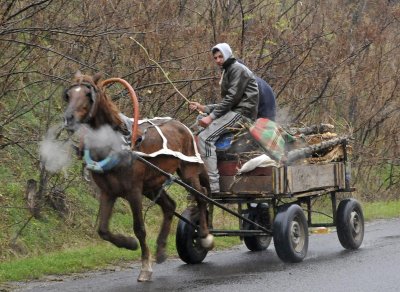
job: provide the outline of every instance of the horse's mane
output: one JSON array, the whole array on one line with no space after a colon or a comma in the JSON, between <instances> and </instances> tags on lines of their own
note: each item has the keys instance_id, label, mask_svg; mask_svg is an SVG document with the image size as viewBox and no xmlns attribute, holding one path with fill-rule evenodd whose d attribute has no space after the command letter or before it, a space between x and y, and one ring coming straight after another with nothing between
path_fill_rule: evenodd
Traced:
<instances>
[{"instance_id":1,"label":"horse's mane","mask_svg":"<svg viewBox=\"0 0 400 292\"><path fill-rule=\"evenodd\" d=\"M102 109L109 119L111 124L111 125L115 125L120 127L123 126L123 122L119 114L121 112L116 105L111 99L105 92L104 88L100 79L101 77L98 73L92 77L88 75L81 75L74 78L74 82L78 84L87 83L91 85L95 88L97 92L96 99L96 104L97 110Z\"/></svg>"}]
</instances>

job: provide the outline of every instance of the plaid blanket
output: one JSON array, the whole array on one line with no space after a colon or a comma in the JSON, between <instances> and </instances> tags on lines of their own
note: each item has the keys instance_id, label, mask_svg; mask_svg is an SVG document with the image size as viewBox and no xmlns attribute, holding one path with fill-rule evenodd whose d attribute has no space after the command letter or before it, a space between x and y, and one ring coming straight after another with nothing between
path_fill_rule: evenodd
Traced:
<instances>
[{"instance_id":1,"label":"plaid blanket","mask_svg":"<svg viewBox=\"0 0 400 292\"><path fill-rule=\"evenodd\" d=\"M259 118L249 129L251 135L264 149L273 159L279 162L285 155L285 143L296 141L294 137L288 133L275 122L270 120L266 118Z\"/></svg>"}]
</instances>

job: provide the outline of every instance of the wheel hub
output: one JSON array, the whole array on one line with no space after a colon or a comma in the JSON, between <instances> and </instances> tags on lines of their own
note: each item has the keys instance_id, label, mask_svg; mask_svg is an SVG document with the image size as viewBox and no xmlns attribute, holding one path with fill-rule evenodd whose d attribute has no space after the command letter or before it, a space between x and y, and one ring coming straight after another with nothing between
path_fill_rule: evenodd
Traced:
<instances>
[{"instance_id":1,"label":"wheel hub","mask_svg":"<svg viewBox=\"0 0 400 292\"><path fill-rule=\"evenodd\" d=\"M358 235L361 231L361 227L359 215L356 211L352 211L350 217L350 222L352 230L352 232L354 235Z\"/></svg>"},{"instance_id":2,"label":"wheel hub","mask_svg":"<svg viewBox=\"0 0 400 292\"><path fill-rule=\"evenodd\" d=\"M304 235L304 231L301 225L298 221L292 221L291 226L291 230L290 237L292 244L293 247L296 252L301 252L303 248L304 244L305 237Z\"/></svg>"}]
</instances>

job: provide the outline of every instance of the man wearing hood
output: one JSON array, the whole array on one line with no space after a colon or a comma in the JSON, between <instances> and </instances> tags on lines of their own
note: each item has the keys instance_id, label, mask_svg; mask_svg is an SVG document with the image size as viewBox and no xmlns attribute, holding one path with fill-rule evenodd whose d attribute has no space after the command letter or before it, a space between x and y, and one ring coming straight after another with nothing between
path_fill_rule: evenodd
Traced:
<instances>
[{"instance_id":1,"label":"man wearing hood","mask_svg":"<svg viewBox=\"0 0 400 292\"><path fill-rule=\"evenodd\" d=\"M211 187L212 192L219 192L219 175L217 165L216 149L215 143L221 135L229 131L233 127L244 117L255 120L257 115L258 109L259 94L255 75L247 67L236 60L229 45L225 43L221 43L211 48L215 63L222 69L220 84L222 101L218 104L206 105L202 105L197 102L191 102L189 106L191 110L198 110L209 114L198 121L199 125L205 128L198 136L199 140L198 146L201 155L209 174Z\"/></svg>"}]
</instances>

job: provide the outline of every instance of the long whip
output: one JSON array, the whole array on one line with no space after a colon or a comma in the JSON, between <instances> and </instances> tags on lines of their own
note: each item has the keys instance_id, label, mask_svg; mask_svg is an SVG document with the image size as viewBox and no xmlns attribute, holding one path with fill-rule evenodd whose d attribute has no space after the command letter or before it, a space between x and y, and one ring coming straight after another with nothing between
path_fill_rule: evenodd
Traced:
<instances>
[{"instance_id":1,"label":"long whip","mask_svg":"<svg viewBox=\"0 0 400 292\"><path fill-rule=\"evenodd\" d=\"M145 53L150 61L156 65L162 72L165 77L168 81L173 87L178 94L183 98L184 98L186 102L190 103L191 101L184 95L180 92L173 82L168 76L168 75L162 67L158 62L151 58L146 48L138 41L134 38L132 37L128 37L132 40L138 45L142 48ZM197 110L201 115L202 113L201 111L197 109Z\"/></svg>"},{"instance_id":2,"label":"long whip","mask_svg":"<svg viewBox=\"0 0 400 292\"><path fill-rule=\"evenodd\" d=\"M179 94L182 97L189 103L190 103L190 101L187 97L182 94L174 84L167 74L158 62L151 58L146 48L139 42L134 38L132 37L128 37L132 40L142 48L146 54L149 60L155 64L162 72L168 81L174 88Z\"/></svg>"}]
</instances>

